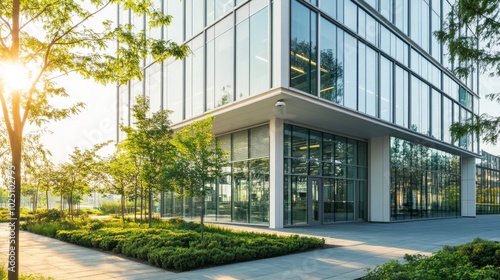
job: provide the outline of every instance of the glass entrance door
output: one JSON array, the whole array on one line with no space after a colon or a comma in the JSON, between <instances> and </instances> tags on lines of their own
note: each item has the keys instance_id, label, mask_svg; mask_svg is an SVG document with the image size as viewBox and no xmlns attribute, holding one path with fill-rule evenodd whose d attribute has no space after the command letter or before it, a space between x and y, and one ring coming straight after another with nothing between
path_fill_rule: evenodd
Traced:
<instances>
[{"instance_id":1,"label":"glass entrance door","mask_svg":"<svg viewBox=\"0 0 500 280\"><path fill-rule=\"evenodd\" d=\"M313 225L321 224L323 212L322 193L322 183L321 178L309 177L308 192L310 194L308 197L308 224Z\"/></svg>"}]
</instances>

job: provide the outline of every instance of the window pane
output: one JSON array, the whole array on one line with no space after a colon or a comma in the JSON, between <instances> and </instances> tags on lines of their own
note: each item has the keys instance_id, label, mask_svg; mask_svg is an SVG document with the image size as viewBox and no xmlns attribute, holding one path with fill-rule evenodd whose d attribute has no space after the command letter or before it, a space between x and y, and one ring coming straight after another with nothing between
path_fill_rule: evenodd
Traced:
<instances>
[{"instance_id":1,"label":"window pane","mask_svg":"<svg viewBox=\"0 0 500 280\"><path fill-rule=\"evenodd\" d=\"M308 148L308 129L303 128L294 126L293 128L292 135L292 157L297 158L302 158L306 159L307 158Z\"/></svg>"},{"instance_id":2,"label":"window pane","mask_svg":"<svg viewBox=\"0 0 500 280\"><path fill-rule=\"evenodd\" d=\"M269 126L266 125L255 128L250 129L250 157L253 158L265 157L269 157L269 146L270 148L269 139Z\"/></svg>"},{"instance_id":3,"label":"window pane","mask_svg":"<svg viewBox=\"0 0 500 280\"><path fill-rule=\"evenodd\" d=\"M250 65L249 61L250 49L250 40L249 31L250 25L248 19L236 25L236 100L238 100L249 96L250 81L249 76L249 71Z\"/></svg>"},{"instance_id":4,"label":"window pane","mask_svg":"<svg viewBox=\"0 0 500 280\"><path fill-rule=\"evenodd\" d=\"M215 103L216 107L228 104L233 101L233 50L234 52L233 43L233 33L231 29L215 39Z\"/></svg>"},{"instance_id":5,"label":"window pane","mask_svg":"<svg viewBox=\"0 0 500 280\"><path fill-rule=\"evenodd\" d=\"M270 203L269 198L270 189L269 184L269 159L260 159L249 161L250 190L250 223L269 223L269 207Z\"/></svg>"},{"instance_id":6,"label":"window pane","mask_svg":"<svg viewBox=\"0 0 500 280\"><path fill-rule=\"evenodd\" d=\"M161 102L161 65L155 63L146 69L146 87L145 92L149 95L150 103L150 110L152 113L156 112L160 110L162 105Z\"/></svg>"},{"instance_id":7,"label":"window pane","mask_svg":"<svg viewBox=\"0 0 500 280\"><path fill-rule=\"evenodd\" d=\"M431 111L432 117L432 137L441 140L441 119L442 114L441 105L441 94L437 91L433 89L432 92L432 113Z\"/></svg>"},{"instance_id":8,"label":"window pane","mask_svg":"<svg viewBox=\"0 0 500 280\"><path fill-rule=\"evenodd\" d=\"M316 67L317 69L316 46L316 14L311 11L297 1L292 1L292 20L291 51L290 63L291 67L290 71L290 76L291 80L290 85L295 88L311 94L316 94L317 87L316 83L317 79Z\"/></svg>"},{"instance_id":9,"label":"window pane","mask_svg":"<svg viewBox=\"0 0 500 280\"><path fill-rule=\"evenodd\" d=\"M248 171L248 161L233 163L233 217L232 221L247 223L248 221L249 192Z\"/></svg>"},{"instance_id":10,"label":"window pane","mask_svg":"<svg viewBox=\"0 0 500 280\"><path fill-rule=\"evenodd\" d=\"M335 103L342 103L342 89L338 82L341 81L343 73L342 64L338 62L337 45L338 39L342 34L337 37L337 33L338 29L335 25L324 19L321 19L321 35L320 39L321 45L321 56L320 77L321 81L320 86L320 97ZM343 44L340 44L339 48L343 48Z\"/></svg>"},{"instance_id":11,"label":"window pane","mask_svg":"<svg viewBox=\"0 0 500 280\"><path fill-rule=\"evenodd\" d=\"M381 56L381 63L380 70L381 68L380 79L381 98L380 109L380 118L387 121L392 122L392 103L393 89L392 91L393 85L393 66L392 62L385 58L386 57Z\"/></svg>"},{"instance_id":12,"label":"window pane","mask_svg":"<svg viewBox=\"0 0 500 280\"><path fill-rule=\"evenodd\" d=\"M183 93L183 84L178 81L182 81L183 69L183 61L177 60L168 65L167 86L167 109L173 111L170 115L170 120L174 123L182 121L183 117Z\"/></svg>"},{"instance_id":13,"label":"window pane","mask_svg":"<svg viewBox=\"0 0 500 280\"><path fill-rule=\"evenodd\" d=\"M215 108L214 104L215 94L214 82L215 80L215 66L214 39L206 44L207 48L206 52L207 58L207 63L206 84L206 109L207 111L211 110Z\"/></svg>"},{"instance_id":14,"label":"window pane","mask_svg":"<svg viewBox=\"0 0 500 280\"><path fill-rule=\"evenodd\" d=\"M355 4L351 1L343 1L345 5L344 7L345 21L345 25L354 31L358 30L357 29L357 5Z\"/></svg>"},{"instance_id":15,"label":"window pane","mask_svg":"<svg viewBox=\"0 0 500 280\"><path fill-rule=\"evenodd\" d=\"M243 160L248 159L248 131L243 131L232 134L232 160L235 161Z\"/></svg>"},{"instance_id":16,"label":"window pane","mask_svg":"<svg viewBox=\"0 0 500 280\"><path fill-rule=\"evenodd\" d=\"M251 95L263 92L270 88L269 59L269 37L268 8L266 7L250 17L250 93Z\"/></svg>"},{"instance_id":17,"label":"window pane","mask_svg":"<svg viewBox=\"0 0 500 280\"><path fill-rule=\"evenodd\" d=\"M366 47L364 43L359 42L358 47L358 111L365 113L366 113L366 66L367 68L366 61Z\"/></svg>"},{"instance_id":18,"label":"window pane","mask_svg":"<svg viewBox=\"0 0 500 280\"><path fill-rule=\"evenodd\" d=\"M353 37L346 33L345 32L344 41L345 45L344 50L345 61L351 62L344 64L344 84L345 92L344 105L349 108L356 110L357 106L357 83L356 79L357 75L357 56L356 52L357 48L357 40Z\"/></svg>"},{"instance_id":19,"label":"window pane","mask_svg":"<svg viewBox=\"0 0 500 280\"><path fill-rule=\"evenodd\" d=\"M377 83L378 83L378 53L368 47L366 49L366 113L372 116L377 117L378 105L378 101L379 99Z\"/></svg>"}]
</instances>

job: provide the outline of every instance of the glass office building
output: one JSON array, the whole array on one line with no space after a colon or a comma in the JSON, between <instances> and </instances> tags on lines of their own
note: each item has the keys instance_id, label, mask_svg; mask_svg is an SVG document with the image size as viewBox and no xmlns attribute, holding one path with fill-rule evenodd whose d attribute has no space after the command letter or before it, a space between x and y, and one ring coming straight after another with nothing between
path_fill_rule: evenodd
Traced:
<instances>
[{"instance_id":1,"label":"glass office building","mask_svg":"<svg viewBox=\"0 0 500 280\"><path fill-rule=\"evenodd\" d=\"M478 72L459 80L446 69L455 67L448 60L446 48L433 37L432 33L440 29L451 7L449 1L435 0L202 0L168 1L155 0L158 9L173 16L173 24L165 29L148 29L145 18L132 18L129 12L118 7L120 23L133 23L136 28L145 28L152 37L169 39L187 44L193 53L182 61L168 60L158 64L147 58L144 62L144 81L132 81L118 89L118 117L121 122L133 124L130 109L137 94L150 97L152 110L172 109L173 128L178 129L209 114L215 116L213 132L231 154L227 177L214 182L206 204L206 219L214 221L268 225L272 228L354 221L390 222L403 220L476 215L475 162L480 150L477 134L453 141L448 128L453 123L463 121L479 113ZM162 195L160 211L163 216L199 217L201 204L195 199L183 198L167 193Z\"/></svg>"}]
</instances>

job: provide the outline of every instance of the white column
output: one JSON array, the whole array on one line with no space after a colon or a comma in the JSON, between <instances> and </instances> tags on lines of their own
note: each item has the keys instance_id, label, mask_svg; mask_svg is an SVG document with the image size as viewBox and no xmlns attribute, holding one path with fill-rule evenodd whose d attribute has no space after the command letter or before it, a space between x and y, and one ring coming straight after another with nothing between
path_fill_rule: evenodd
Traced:
<instances>
[{"instance_id":1,"label":"white column","mask_svg":"<svg viewBox=\"0 0 500 280\"><path fill-rule=\"evenodd\" d=\"M273 30L272 35L272 66L273 64L272 73L272 88L285 87L289 87L289 77L290 43L290 1L274 1L272 12L273 12L272 17Z\"/></svg>"},{"instance_id":2,"label":"white column","mask_svg":"<svg viewBox=\"0 0 500 280\"><path fill-rule=\"evenodd\" d=\"M279 228L283 228L284 222L284 195L283 184L284 176L283 169L284 157L283 153L284 145L284 125L282 119L272 119L270 122L270 192L270 228L274 229Z\"/></svg>"},{"instance_id":3,"label":"white column","mask_svg":"<svg viewBox=\"0 0 500 280\"><path fill-rule=\"evenodd\" d=\"M374 222L390 222L390 136L382 136L384 137L371 138L369 142L369 167L368 206L369 211L368 216L369 221Z\"/></svg>"},{"instance_id":4,"label":"white column","mask_svg":"<svg viewBox=\"0 0 500 280\"><path fill-rule=\"evenodd\" d=\"M465 217L476 217L476 172L475 157L462 157L461 160L461 215Z\"/></svg>"}]
</instances>

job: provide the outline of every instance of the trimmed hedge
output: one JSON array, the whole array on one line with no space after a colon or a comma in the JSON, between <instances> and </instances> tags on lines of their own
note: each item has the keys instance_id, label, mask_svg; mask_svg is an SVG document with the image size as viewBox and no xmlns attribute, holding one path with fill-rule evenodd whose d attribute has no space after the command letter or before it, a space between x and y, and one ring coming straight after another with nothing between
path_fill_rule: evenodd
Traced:
<instances>
[{"instance_id":1,"label":"trimmed hedge","mask_svg":"<svg viewBox=\"0 0 500 280\"><path fill-rule=\"evenodd\" d=\"M324 245L324 239L301 237L297 235L286 236L242 231L238 232L211 226L206 226L203 240L200 234L200 225L195 223L188 223L182 220L175 219L170 222L159 222L155 224L155 228L147 228L131 223L112 222L108 223L96 220L90 221L71 229L57 231L55 238L77 245L109 251L146 261L155 266L170 270L183 271L205 267L279 256L319 248Z\"/></svg>"},{"instance_id":2,"label":"trimmed hedge","mask_svg":"<svg viewBox=\"0 0 500 280\"><path fill-rule=\"evenodd\" d=\"M500 243L488 241L480 239L476 239L472 242L457 246L444 246L442 250L436 252L428 257L420 255L405 255L406 264L403 264L396 260L377 266L373 269L367 269L367 275L362 279L367 280L396 279L399 280L420 279L424 280L441 279L500 279Z\"/></svg>"}]
</instances>

